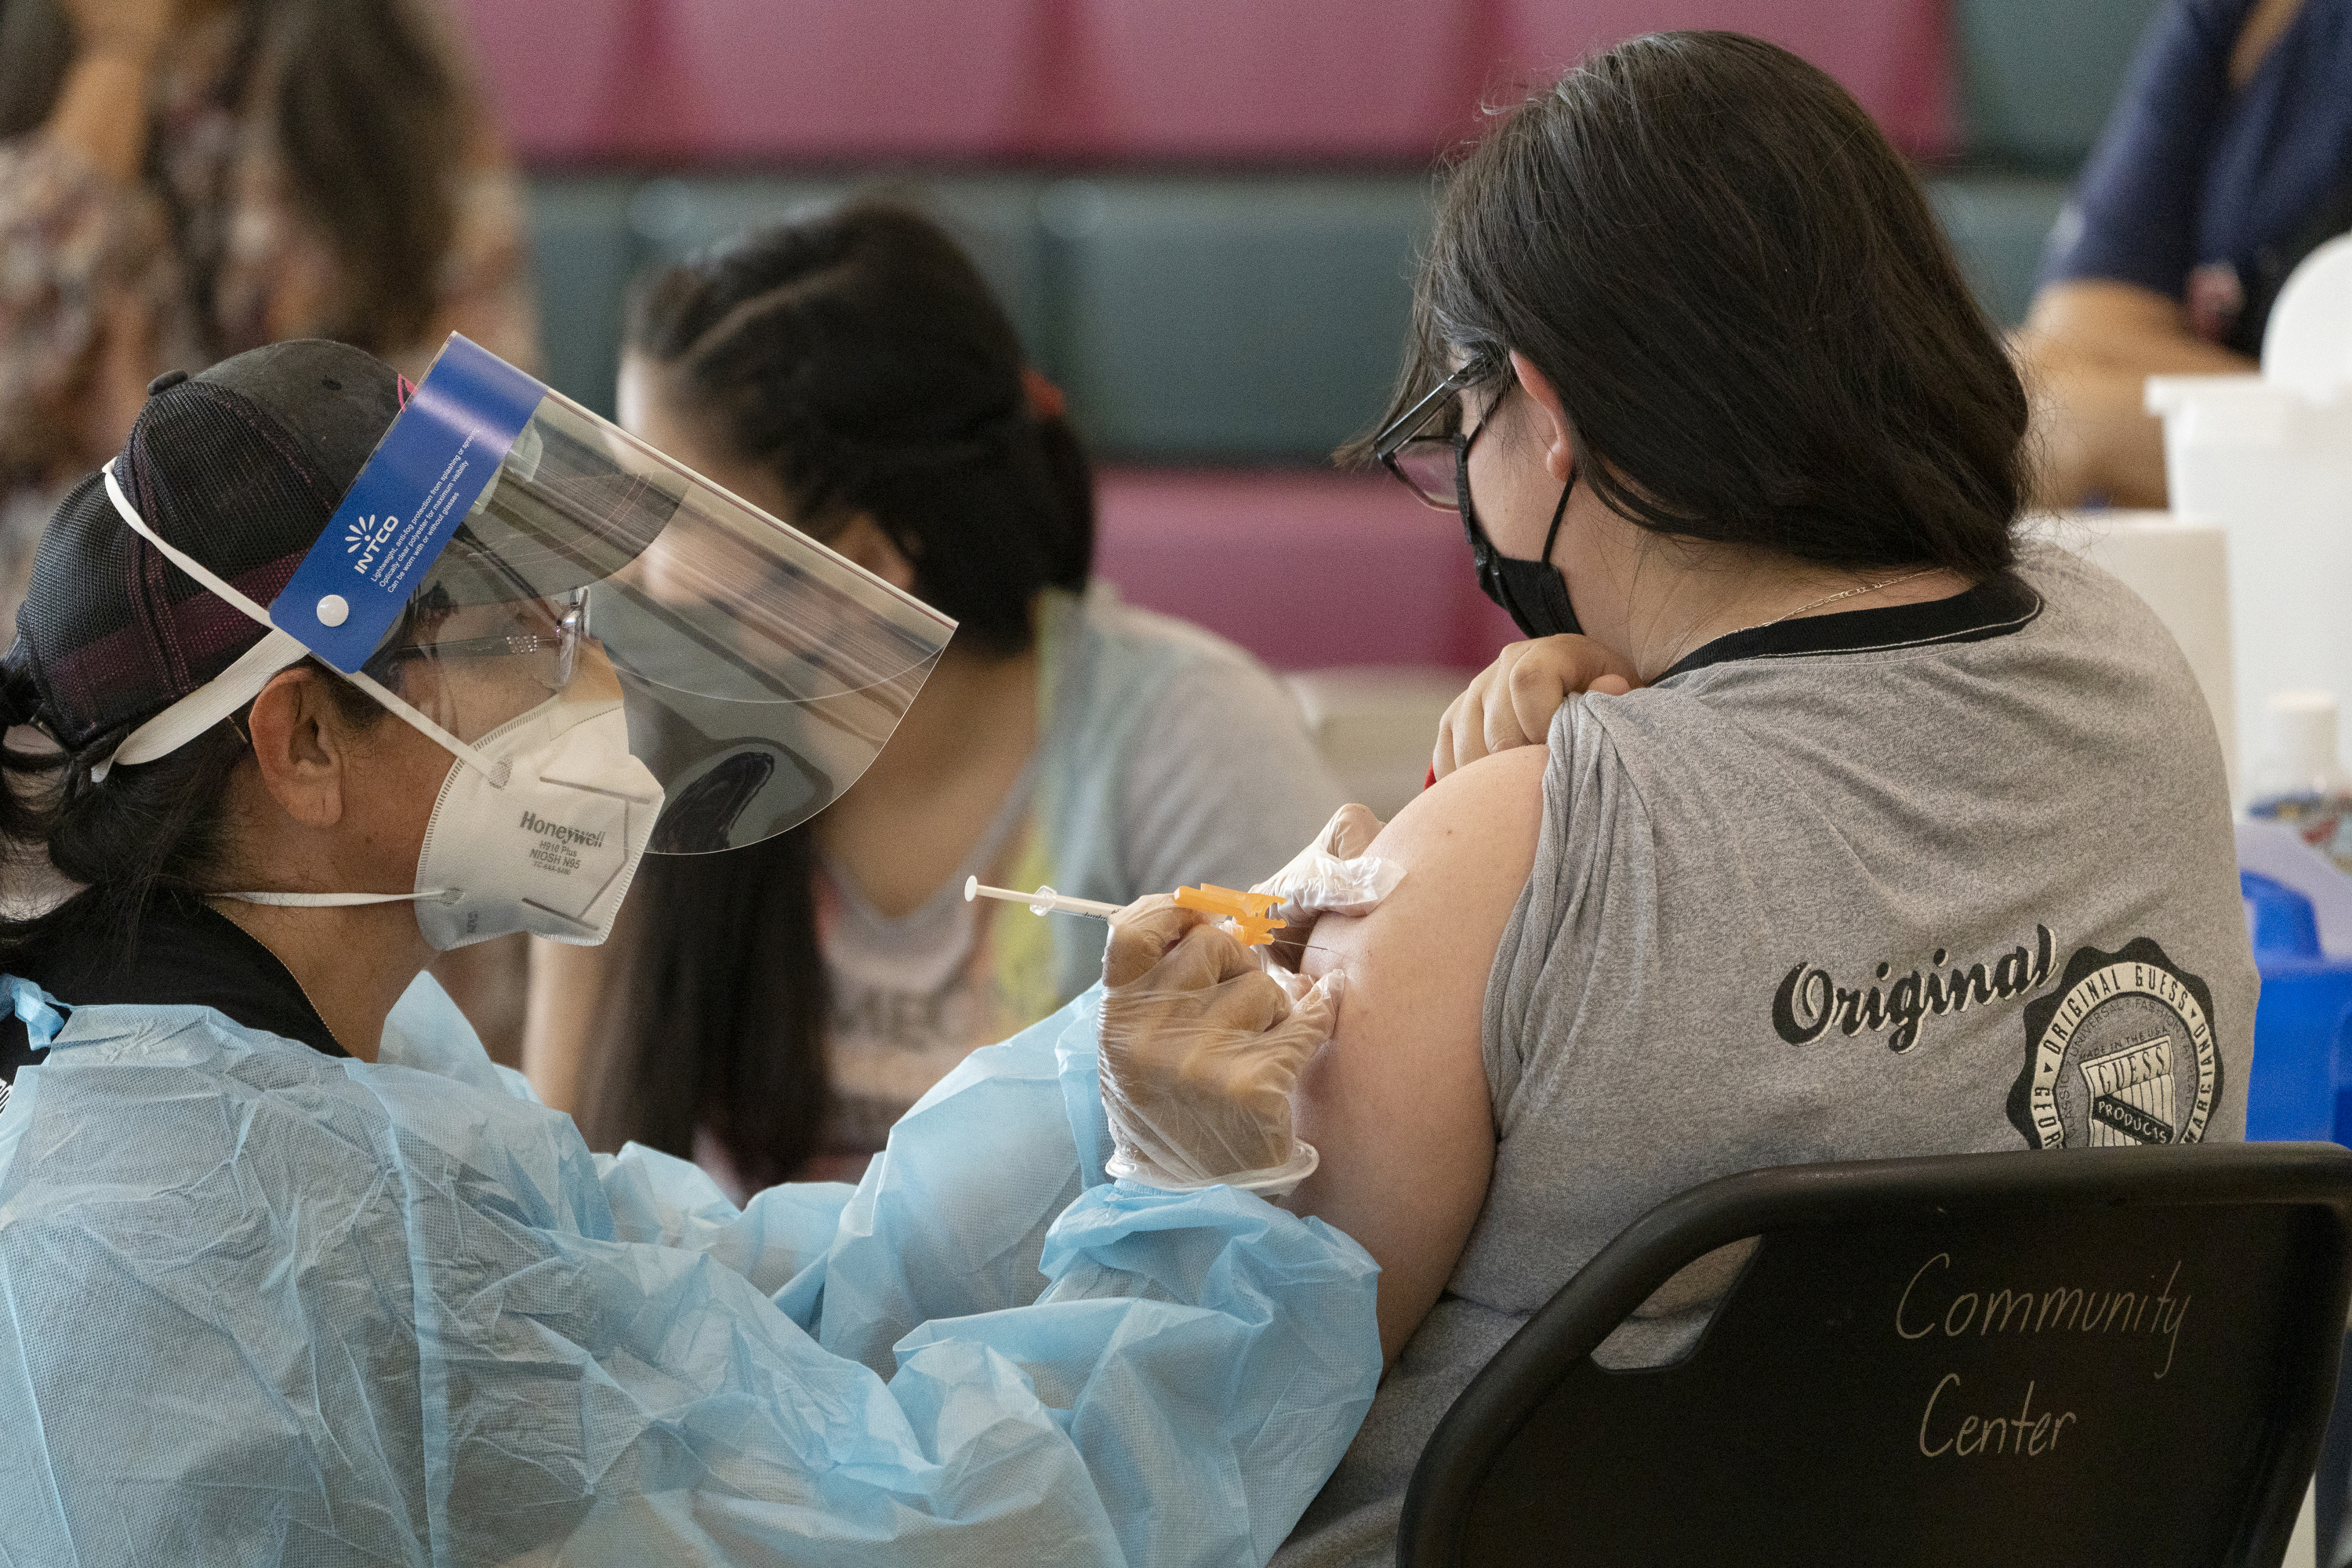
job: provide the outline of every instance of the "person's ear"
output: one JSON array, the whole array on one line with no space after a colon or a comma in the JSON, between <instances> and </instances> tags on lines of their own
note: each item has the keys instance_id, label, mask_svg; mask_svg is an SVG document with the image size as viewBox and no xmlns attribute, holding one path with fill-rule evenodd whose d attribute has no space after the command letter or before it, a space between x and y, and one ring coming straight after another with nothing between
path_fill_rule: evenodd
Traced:
<instances>
[{"instance_id":1,"label":"person's ear","mask_svg":"<svg viewBox=\"0 0 2352 1568\"><path fill-rule=\"evenodd\" d=\"M912 593L916 576L914 565L908 556L869 514L860 513L826 542L828 547L903 591Z\"/></svg>"},{"instance_id":2,"label":"person's ear","mask_svg":"<svg viewBox=\"0 0 2352 1568\"><path fill-rule=\"evenodd\" d=\"M341 820L345 806L345 773L354 759L325 679L315 669L298 667L278 673L253 700L247 728L264 788L289 816L309 827L332 827Z\"/></svg>"},{"instance_id":3,"label":"person's ear","mask_svg":"<svg viewBox=\"0 0 2352 1568\"><path fill-rule=\"evenodd\" d=\"M1569 480L1574 466L1575 451L1570 427L1559 393L1528 358L1515 350L1508 355L1516 375L1536 409L1536 432L1544 444L1547 468L1552 478L1564 484Z\"/></svg>"}]
</instances>

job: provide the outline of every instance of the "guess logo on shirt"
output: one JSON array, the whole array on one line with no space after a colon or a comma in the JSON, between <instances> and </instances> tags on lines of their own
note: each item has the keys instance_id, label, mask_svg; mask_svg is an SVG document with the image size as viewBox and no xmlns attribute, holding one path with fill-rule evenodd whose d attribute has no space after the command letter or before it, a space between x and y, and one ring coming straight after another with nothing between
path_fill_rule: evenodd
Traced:
<instances>
[{"instance_id":1,"label":"guess logo on shirt","mask_svg":"<svg viewBox=\"0 0 2352 1568\"><path fill-rule=\"evenodd\" d=\"M2139 936L2113 952L2085 945L2072 955L2056 985L2025 1005L2026 1060L2008 1096L2008 1117L2032 1147L2143 1145L2200 1141L2223 1089L2211 994L2202 979L2173 964L2155 940ZM1786 974L1772 1000L1773 1029L1790 1046L1810 1046L1834 1028L1845 1036L1885 1030L1888 1049L1901 1055L1918 1044L1924 1021L2045 992L2056 951L2051 929L2036 924L2032 948L2021 944L1990 961L1947 967L1948 952L1936 949L1927 968L1889 980L1894 965L1880 962L1871 985L1841 986L1831 970L1801 960Z\"/></svg>"}]
</instances>

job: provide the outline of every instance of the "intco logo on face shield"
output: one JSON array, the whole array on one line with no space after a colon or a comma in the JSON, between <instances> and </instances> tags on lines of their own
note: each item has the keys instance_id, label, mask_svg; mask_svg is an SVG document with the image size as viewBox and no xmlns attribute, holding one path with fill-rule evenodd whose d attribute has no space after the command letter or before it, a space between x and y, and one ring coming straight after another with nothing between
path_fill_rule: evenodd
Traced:
<instances>
[{"instance_id":1,"label":"intco logo on face shield","mask_svg":"<svg viewBox=\"0 0 2352 1568\"><path fill-rule=\"evenodd\" d=\"M383 547L399 527L399 519L386 513L379 522L375 516L363 516L353 519L347 526L346 554L363 552L352 569L364 574L373 563Z\"/></svg>"}]
</instances>

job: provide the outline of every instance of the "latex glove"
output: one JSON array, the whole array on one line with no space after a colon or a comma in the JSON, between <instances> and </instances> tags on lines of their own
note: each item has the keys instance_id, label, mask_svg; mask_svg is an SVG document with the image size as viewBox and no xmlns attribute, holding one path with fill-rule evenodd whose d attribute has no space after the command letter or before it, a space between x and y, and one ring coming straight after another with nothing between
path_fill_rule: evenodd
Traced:
<instances>
[{"instance_id":1,"label":"latex glove","mask_svg":"<svg viewBox=\"0 0 2352 1568\"><path fill-rule=\"evenodd\" d=\"M1273 1195L1287 1192L1315 1168L1316 1152L1294 1136L1289 1093L1304 1063L1331 1035L1341 982L1336 971L1292 998L1237 939L1198 911L1178 909L1169 896L1154 894L1113 915L1103 970L1107 988L1098 1027L1101 1092L1116 1151L1107 1165L1110 1174L1176 1190L1223 1182Z\"/></svg>"},{"instance_id":2,"label":"latex glove","mask_svg":"<svg viewBox=\"0 0 2352 1568\"><path fill-rule=\"evenodd\" d=\"M1438 778L1488 754L1545 741L1554 715L1570 696L1588 691L1621 696L1643 683L1638 671L1629 661L1592 638L1577 635L1561 635L1507 645L1452 704L1442 720L1433 762L1433 773Z\"/></svg>"},{"instance_id":3,"label":"latex glove","mask_svg":"<svg viewBox=\"0 0 2352 1568\"><path fill-rule=\"evenodd\" d=\"M1265 954L1284 969L1296 970L1318 920L1324 912L1360 916L1374 908L1403 879L1403 867L1365 854L1385 825L1369 807L1354 804L1342 806L1314 838L1275 876L1255 885L1250 891L1275 894L1282 900L1272 912L1286 922Z\"/></svg>"}]
</instances>

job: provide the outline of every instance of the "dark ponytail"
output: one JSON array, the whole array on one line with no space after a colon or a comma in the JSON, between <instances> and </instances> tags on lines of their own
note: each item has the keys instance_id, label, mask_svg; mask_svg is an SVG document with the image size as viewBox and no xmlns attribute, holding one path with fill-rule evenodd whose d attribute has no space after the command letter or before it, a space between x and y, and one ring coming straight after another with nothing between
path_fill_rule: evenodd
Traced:
<instances>
[{"instance_id":1,"label":"dark ponytail","mask_svg":"<svg viewBox=\"0 0 2352 1568\"><path fill-rule=\"evenodd\" d=\"M27 749L0 740L0 839L8 850L4 880L10 909L0 914L0 971L25 955L70 943L81 947L100 968L129 964L136 956L138 930L149 909L158 903L190 909L220 889L228 784L248 751L244 731L246 709L154 762L112 769L102 781L92 775L134 726L103 735L75 752L53 746ZM39 721L43 697L20 645L0 666L0 716L10 732ZM363 730L384 715L375 701L313 659L304 661L327 679L340 717L352 730ZM44 892L68 894L51 908L35 910Z\"/></svg>"},{"instance_id":2,"label":"dark ponytail","mask_svg":"<svg viewBox=\"0 0 2352 1568\"><path fill-rule=\"evenodd\" d=\"M41 705L38 685L20 644L16 656L0 661L0 846L7 847L5 885L9 905L21 909L28 902L29 879L18 874L22 862L46 843L49 817L43 804L58 793L58 775L72 763L70 755L53 746L22 750L9 740L21 728L35 723ZM5 912L0 913L0 959L13 952Z\"/></svg>"},{"instance_id":3,"label":"dark ponytail","mask_svg":"<svg viewBox=\"0 0 2352 1568\"><path fill-rule=\"evenodd\" d=\"M719 453L772 473L789 500L792 522L822 538L859 514L872 518L914 563L916 594L958 619L957 647L1009 655L1032 646L1034 605L1042 589L1083 590L1090 574L1095 526L1092 468L1051 387L1026 368L1016 331L971 262L935 223L904 207L866 202L764 230L654 276L634 298L626 341L654 373L664 401ZM824 1042L829 1000L815 925L814 823L762 845L718 857L647 858L609 945L614 960L586 1060L576 1118L593 1148L614 1149L630 1139L689 1156L698 1129L716 1136L751 1187L788 1179L816 1150L828 1097Z\"/></svg>"},{"instance_id":4,"label":"dark ponytail","mask_svg":"<svg viewBox=\"0 0 2352 1568\"><path fill-rule=\"evenodd\" d=\"M698 1128L709 1130L753 1191L789 1179L815 1150L828 1100L823 1042L826 1000L810 890L814 837L804 827L719 856L646 857L609 943L620 963L605 992L574 1116L593 1146L615 1148L631 1140L689 1157Z\"/></svg>"},{"instance_id":5,"label":"dark ponytail","mask_svg":"<svg viewBox=\"0 0 2352 1568\"><path fill-rule=\"evenodd\" d=\"M914 563L916 594L958 620L960 645L1009 654L1030 646L1032 605L1041 588L1082 589L1090 573L1095 528L1092 471L1074 430L1026 367L1016 331L971 262L936 223L905 207L869 201L757 232L657 274L633 299L626 342L654 368L665 396L719 451L772 472L790 500L793 523L821 537L860 513L870 516Z\"/></svg>"}]
</instances>

